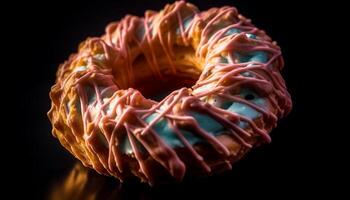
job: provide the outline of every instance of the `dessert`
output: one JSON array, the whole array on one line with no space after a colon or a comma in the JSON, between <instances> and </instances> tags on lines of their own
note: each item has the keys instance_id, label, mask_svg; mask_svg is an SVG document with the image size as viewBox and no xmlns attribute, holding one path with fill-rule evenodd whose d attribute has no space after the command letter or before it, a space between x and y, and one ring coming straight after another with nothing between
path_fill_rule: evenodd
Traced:
<instances>
[{"instance_id":1,"label":"dessert","mask_svg":"<svg viewBox=\"0 0 350 200\"><path fill-rule=\"evenodd\" d=\"M53 126L53 135L58 138L62 145L86 166L94 169L101 174L113 176L123 181L129 177L135 176L152 185L158 182L180 181L186 176L199 176L231 169L233 163L238 160L255 146L272 141L268 133L276 126L277 121L288 113L292 106L291 99L280 72L284 64L279 46L263 31L256 28L250 20L240 15L234 7L214 8L201 12L192 4L181 1L166 5L160 12L146 11L144 18L128 15L120 21L109 24L106 29L106 34L99 38L89 38L80 44L78 53L74 54L58 68L56 83L49 94L53 104L48 114Z\"/></svg>"}]
</instances>

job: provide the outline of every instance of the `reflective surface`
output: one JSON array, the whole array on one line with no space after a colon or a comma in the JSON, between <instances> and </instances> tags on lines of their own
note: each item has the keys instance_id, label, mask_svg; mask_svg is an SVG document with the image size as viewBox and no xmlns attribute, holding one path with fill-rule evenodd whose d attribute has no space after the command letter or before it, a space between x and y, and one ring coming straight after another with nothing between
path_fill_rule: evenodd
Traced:
<instances>
[{"instance_id":1,"label":"reflective surface","mask_svg":"<svg viewBox=\"0 0 350 200\"><path fill-rule=\"evenodd\" d=\"M73 199L82 200L111 199L115 199L118 195L122 185L113 181L109 180L105 177L101 176L86 168L84 166L77 162L66 175L64 175L62 179L55 182L49 190L48 199L50 200Z\"/></svg>"},{"instance_id":2,"label":"reflective surface","mask_svg":"<svg viewBox=\"0 0 350 200\"><path fill-rule=\"evenodd\" d=\"M239 165L233 168L237 171L232 171L210 177L205 177L189 180L179 183L164 185L159 185L155 187L151 187L146 184L135 181L122 183L113 178L100 175L94 171L85 167L80 162L76 162L67 172L61 174L61 177L54 179L48 188L44 199L53 200L71 199L78 200L96 200L127 199L182 199L187 197L204 198L210 195L214 195L218 197L225 197L234 192L236 196L244 196L252 190L259 192L263 192L268 189L268 185L260 185L270 176L264 173L263 169L259 168L261 165L256 168L247 166L243 170ZM270 180L283 181L279 178L271 177ZM245 170L253 170L251 173ZM289 189L281 187L281 190ZM286 178L291 178L282 174Z\"/></svg>"}]
</instances>

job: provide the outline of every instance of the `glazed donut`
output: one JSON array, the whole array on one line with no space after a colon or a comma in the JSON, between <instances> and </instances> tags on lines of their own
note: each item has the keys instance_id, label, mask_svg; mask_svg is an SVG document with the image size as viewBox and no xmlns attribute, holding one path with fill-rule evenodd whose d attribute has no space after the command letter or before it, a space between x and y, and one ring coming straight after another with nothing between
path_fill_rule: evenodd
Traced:
<instances>
[{"instance_id":1,"label":"glazed donut","mask_svg":"<svg viewBox=\"0 0 350 200\"><path fill-rule=\"evenodd\" d=\"M121 181L136 176L152 185L159 182L179 181L188 176L200 176L231 169L232 164L258 144L271 142L269 132L275 127L278 120L290 112L292 106L291 99L280 72L284 64L279 46L263 31L256 28L250 20L240 15L234 7L213 8L201 13L194 5L180 1L165 6L160 12L146 11L144 18L128 15L121 20L107 25L106 34L99 38L89 38L80 44L78 53L71 55L68 60L59 66L56 82L50 93L52 104L48 116L53 126L53 135L58 138L61 144L86 166L94 169L99 173L116 177Z\"/></svg>"}]
</instances>

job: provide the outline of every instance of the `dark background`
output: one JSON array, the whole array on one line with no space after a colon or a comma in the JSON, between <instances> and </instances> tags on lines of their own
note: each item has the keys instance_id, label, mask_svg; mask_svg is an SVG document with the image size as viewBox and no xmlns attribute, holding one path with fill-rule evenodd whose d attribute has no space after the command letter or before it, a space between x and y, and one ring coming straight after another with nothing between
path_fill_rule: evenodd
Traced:
<instances>
[{"instance_id":1,"label":"dark background","mask_svg":"<svg viewBox=\"0 0 350 200\"><path fill-rule=\"evenodd\" d=\"M285 67L282 73L285 79L293 100L293 110L288 117L279 121L278 127L272 131L272 143L255 149L233 167L232 171L214 177L195 180L189 180L184 183L150 188L146 185L132 183L121 185L114 179L99 176L93 171L87 172L91 177L89 190L96 190L93 181L97 178L104 189L98 192L97 197L123 199L181 198L188 195L193 196L222 198L227 196L233 198L237 196L246 197L258 196L267 197L275 196L280 198L313 196L325 193L328 189L322 190L328 176L325 172L325 166L332 156L326 144L318 141L319 138L327 139L322 132L329 132L329 128L323 125L328 123L323 111L317 105L327 104L325 98L314 100L316 96L330 87L328 83L317 82L316 77L323 76L328 65L325 43L325 35L330 29L325 25L332 23L329 16L332 9L329 5L306 5L304 1L264 1L254 0L208 1L190 1L202 10L227 5L236 6L240 13L251 19L257 27L265 30L281 46L285 61ZM75 3L59 1L20 3L14 5L13 16L9 22L11 35L15 37L9 50L11 57L11 74L17 81L13 81L9 92L13 98L5 109L16 108L10 117L12 142L4 145L9 153L7 166L14 176L6 184L15 190L10 190L14 198L23 197L37 199L48 198L54 188L62 182L77 162L59 143L51 134L51 125L46 115L50 107L49 91L55 80L55 73L59 64L66 60L70 54L76 51L78 44L89 36L99 36L103 34L105 26L110 22L120 19L127 14L142 16L146 9L161 10L167 1L145 1L129 0L127 1L115 1Z\"/></svg>"}]
</instances>

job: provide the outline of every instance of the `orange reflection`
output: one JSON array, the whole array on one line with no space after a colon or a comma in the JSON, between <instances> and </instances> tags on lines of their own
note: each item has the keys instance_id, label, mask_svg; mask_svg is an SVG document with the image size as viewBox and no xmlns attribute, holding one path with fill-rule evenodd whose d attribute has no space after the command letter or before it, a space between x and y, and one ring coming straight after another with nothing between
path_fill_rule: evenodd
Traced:
<instances>
[{"instance_id":1,"label":"orange reflection","mask_svg":"<svg viewBox=\"0 0 350 200\"><path fill-rule=\"evenodd\" d=\"M109 199L115 199L118 197L118 193L120 189L120 185L117 181L107 177L100 175L89 169L85 167L80 163L76 163L66 177L62 180L53 185L49 194L49 200L68 200L72 199L77 200L86 200Z\"/></svg>"}]
</instances>

